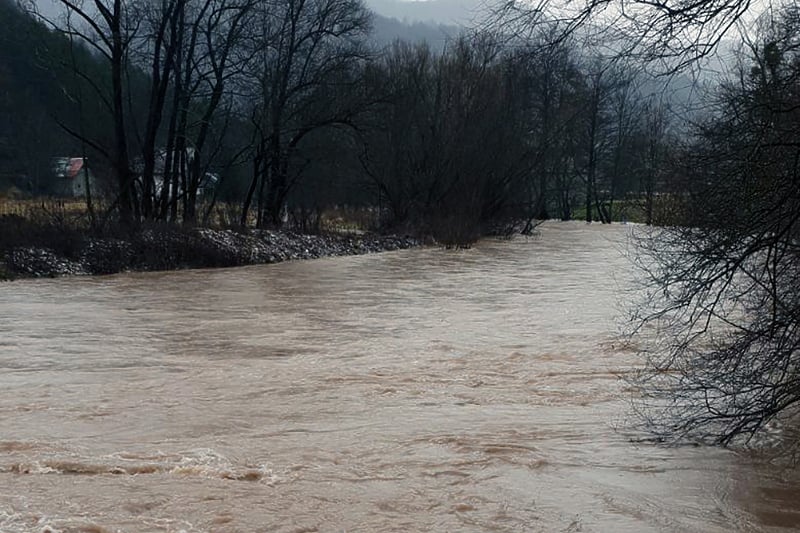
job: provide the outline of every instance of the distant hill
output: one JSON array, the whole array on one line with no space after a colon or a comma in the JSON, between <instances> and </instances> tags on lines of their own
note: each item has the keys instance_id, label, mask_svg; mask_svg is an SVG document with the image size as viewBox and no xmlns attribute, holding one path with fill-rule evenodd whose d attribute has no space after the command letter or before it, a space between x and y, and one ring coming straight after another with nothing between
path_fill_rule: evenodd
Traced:
<instances>
[{"instance_id":1,"label":"distant hill","mask_svg":"<svg viewBox=\"0 0 800 533\"><path fill-rule=\"evenodd\" d=\"M441 24L430 22L410 22L375 14L373 21L372 43L377 47L381 48L397 40L412 42L427 42L435 50L441 50L447 41L457 37L461 30L458 26Z\"/></svg>"},{"instance_id":2,"label":"distant hill","mask_svg":"<svg viewBox=\"0 0 800 533\"><path fill-rule=\"evenodd\" d=\"M103 60L89 52L86 47L76 43L71 46L68 38L58 32L52 31L18 6L14 0L0 0L0 27L13 30L0 32L0 191L11 186L34 192L46 191L52 179L52 161L54 157L80 156L83 147L74 137L66 133L60 124L67 124L89 133L107 127L101 100L91 88L74 73L74 65L98 86L104 86L108 78L108 68Z\"/></svg>"},{"instance_id":3,"label":"distant hill","mask_svg":"<svg viewBox=\"0 0 800 533\"><path fill-rule=\"evenodd\" d=\"M374 11L382 16L412 23L417 22L423 22L453 26L470 25L472 21L482 18L481 15L488 11L487 6L492 4L494 0L366 0L368 6Z\"/></svg>"},{"instance_id":4,"label":"distant hill","mask_svg":"<svg viewBox=\"0 0 800 533\"><path fill-rule=\"evenodd\" d=\"M28 189L28 182L37 179L37 175L46 172L48 158L64 148L63 137L52 117L58 111L70 105L69 101L60 90L58 80L64 74L51 59L64 51L64 41L20 10L12 0L0 0L0 27L5 29L0 34L0 191L11 185Z\"/></svg>"}]
</instances>

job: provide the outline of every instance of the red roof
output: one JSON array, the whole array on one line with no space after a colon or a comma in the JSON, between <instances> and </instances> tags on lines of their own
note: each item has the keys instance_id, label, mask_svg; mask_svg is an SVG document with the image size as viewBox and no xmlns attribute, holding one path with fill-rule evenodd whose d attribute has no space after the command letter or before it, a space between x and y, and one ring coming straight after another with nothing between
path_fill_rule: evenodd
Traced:
<instances>
[{"instance_id":1,"label":"red roof","mask_svg":"<svg viewBox=\"0 0 800 533\"><path fill-rule=\"evenodd\" d=\"M84 158L70 158L68 162L67 168L66 177L71 178L75 178L82 169L84 164Z\"/></svg>"}]
</instances>

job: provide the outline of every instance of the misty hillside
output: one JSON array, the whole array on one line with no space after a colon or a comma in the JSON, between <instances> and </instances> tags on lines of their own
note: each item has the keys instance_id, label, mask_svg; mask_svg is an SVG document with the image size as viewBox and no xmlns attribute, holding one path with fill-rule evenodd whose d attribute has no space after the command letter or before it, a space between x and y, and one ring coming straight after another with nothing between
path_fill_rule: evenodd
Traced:
<instances>
[{"instance_id":1,"label":"misty hillside","mask_svg":"<svg viewBox=\"0 0 800 533\"><path fill-rule=\"evenodd\" d=\"M417 22L401 21L395 18L386 17L376 13L373 20L373 44L381 48L399 39L410 42L427 42L435 50L441 50L445 43L458 35L460 31L459 26L441 24L433 22Z\"/></svg>"},{"instance_id":2,"label":"misty hillside","mask_svg":"<svg viewBox=\"0 0 800 533\"><path fill-rule=\"evenodd\" d=\"M425 22L455 26L464 25L469 25L471 21L481 18L481 14L487 12L489 3L482 0L368 0L367 4L374 11L383 16L410 22Z\"/></svg>"}]
</instances>

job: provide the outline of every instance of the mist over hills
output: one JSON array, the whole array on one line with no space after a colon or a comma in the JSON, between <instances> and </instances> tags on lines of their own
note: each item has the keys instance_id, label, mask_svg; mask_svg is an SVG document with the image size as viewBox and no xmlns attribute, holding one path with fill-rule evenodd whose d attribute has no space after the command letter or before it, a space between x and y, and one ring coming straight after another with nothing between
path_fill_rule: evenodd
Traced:
<instances>
[{"instance_id":1,"label":"mist over hills","mask_svg":"<svg viewBox=\"0 0 800 533\"><path fill-rule=\"evenodd\" d=\"M456 0L405 0L367 0L366 4L375 14L373 21L373 44L382 47L398 39L413 42L427 41L434 50L440 50L448 39L455 37L463 26L467 26L474 19L474 15L480 11L481 0L467 0L463 2ZM62 11L57 0L35 0L35 4L41 15L48 19L56 20Z\"/></svg>"},{"instance_id":2,"label":"mist over hills","mask_svg":"<svg viewBox=\"0 0 800 533\"><path fill-rule=\"evenodd\" d=\"M486 0L366 0L367 5L374 11L380 15L408 22L432 22L436 24L442 24L455 26L462 25L468 25L481 18L482 14L486 13L489 5Z\"/></svg>"},{"instance_id":3,"label":"mist over hills","mask_svg":"<svg viewBox=\"0 0 800 533\"><path fill-rule=\"evenodd\" d=\"M432 23L434 26L440 24L451 26L466 24L476 19L482 13L486 11L486 0L365 0L366 5L380 16L392 18L412 24L416 22ZM62 11L57 0L33 0L39 11L47 17L53 17Z\"/></svg>"},{"instance_id":4,"label":"mist over hills","mask_svg":"<svg viewBox=\"0 0 800 533\"><path fill-rule=\"evenodd\" d=\"M398 40L413 42L427 42L435 52L441 52L448 41L451 41L467 28L475 28L479 20L489 12L495 0L365 0L374 14L371 42L375 47L380 49ZM666 99L675 103L687 102L696 96L694 83L711 77L711 72L725 71L723 64L712 57L706 64L710 66L694 80L683 74L672 80L650 80L645 88L645 93L656 93L664 91ZM34 0L38 10L48 19L57 19L61 9L58 0ZM13 2L3 2L10 6ZM5 38L13 38L10 34Z\"/></svg>"},{"instance_id":5,"label":"mist over hills","mask_svg":"<svg viewBox=\"0 0 800 533\"><path fill-rule=\"evenodd\" d=\"M373 28L371 40L376 47L381 48L397 40L412 42L427 42L433 50L441 51L447 41L457 37L462 28L455 25L449 25L428 21L428 22L400 20L375 13L373 20Z\"/></svg>"}]
</instances>

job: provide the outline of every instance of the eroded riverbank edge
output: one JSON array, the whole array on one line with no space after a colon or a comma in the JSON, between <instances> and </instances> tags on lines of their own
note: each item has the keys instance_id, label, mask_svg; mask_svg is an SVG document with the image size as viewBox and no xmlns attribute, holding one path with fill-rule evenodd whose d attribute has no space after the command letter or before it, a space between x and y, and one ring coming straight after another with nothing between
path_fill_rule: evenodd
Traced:
<instances>
[{"instance_id":1,"label":"eroded riverbank edge","mask_svg":"<svg viewBox=\"0 0 800 533\"><path fill-rule=\"evenodd\" d=\"M358 255L398 250L421 246L421 241L409 236L340 233L304 234L290 231L256 230L245 232L204 228L179 229L175 228L145 229L125 238L96 238L86 236L80 244L72 247L71 253L65 253L48 246L17 246L4 253L0 259L0 280L28 278L113 274L121 272L174 270L200 268L228 267L275 263L292 260L303 260L334 256Z\"/></svg>"}]
</instances>

